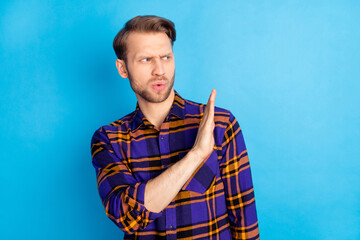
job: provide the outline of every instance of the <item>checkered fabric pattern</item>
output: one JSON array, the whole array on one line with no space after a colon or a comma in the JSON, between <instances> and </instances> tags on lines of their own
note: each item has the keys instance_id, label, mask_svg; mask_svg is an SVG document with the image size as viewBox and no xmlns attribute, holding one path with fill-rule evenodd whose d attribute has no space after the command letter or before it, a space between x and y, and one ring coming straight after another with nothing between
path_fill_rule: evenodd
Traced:
<instances>
[{"instance_id":1,"label":"checkered fabric pattern","mask_svg":"<svg viewBox=\"0 0 360 240\"><path fill-rule=\"evenodd\" d=\"M92 162L96 172L98 190L107 215L125 234L124 239L237 239L259 239L259 234L252 180L248 156L241 129L236 119L230 111L215 106L215 126L214 133L215 145L212 154L202 163L168 206L160 213L151 212L144 207L144 193L146 182L160 174L173 164L183 158L192 147L195 141L199 125L203 115L205 105L183 99L175 90L175 98L171 109L161 126L160 130L148 121L141 111L138 104L135 111L108 125L101 127L94 133L91 144Z\"/></svg>"}]
</instances>

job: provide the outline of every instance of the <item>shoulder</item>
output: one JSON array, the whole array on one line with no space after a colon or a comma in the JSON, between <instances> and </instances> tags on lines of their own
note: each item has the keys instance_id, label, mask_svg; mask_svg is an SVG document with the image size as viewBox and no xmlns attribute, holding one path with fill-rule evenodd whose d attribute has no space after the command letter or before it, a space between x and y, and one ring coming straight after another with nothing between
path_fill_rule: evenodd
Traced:
<instances>
[{"instance_id":1,"label":"shoulder","mask_svg":"<svg viewBox=\"0 0 360 240\"><path fill-rule=\"evenodd\" d=\"M93 137L100 134L105 135L107 135L113 133L119 133L123 132L123 133L127 132L131 130L131 125L133 121L133 118L136 112L137 111L134 111L126 115L121 118L114 121L108 124L104 125L103 125L97 129L93 135Z\"/></svg>"},{"instance_id":2,"label":"shoulder","mask_svg":"<svg viewBox=\"0 0 360 240\"><path fill-rule=\"evenodd\" d=\"M231 111L227 109L215 106L214 113L215 122L222 123L227 125L235 118ZM200 114L200 115L204 112L206 105L207 104L200 103L193 101L185 99L184 100L186 107L186 113L187 115Z\"/></svg>"},{"instance_id":3,"label":"shoulder","mask_svg":"<svg viewBox=\"0 0 360 240\"><path fill-rule=\"evenodd\" d=\"M215 128L214 129L215 142L218 147L222 146L224 141L226 132L238 126L237 120L231 111L227 109L215 106L214 113ZM195 117L201 117L205 109L206 105L206 104L199 103L194 101L188 100L185 99L186 113L186 117L190 118Z\"/></svg>"}]
</instances>

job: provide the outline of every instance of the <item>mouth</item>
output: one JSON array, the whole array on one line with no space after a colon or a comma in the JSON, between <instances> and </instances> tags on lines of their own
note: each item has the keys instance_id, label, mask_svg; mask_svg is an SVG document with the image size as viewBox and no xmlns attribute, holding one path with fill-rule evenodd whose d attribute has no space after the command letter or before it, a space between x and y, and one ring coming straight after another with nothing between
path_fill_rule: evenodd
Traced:
<instances>
[{"instance_id":1,"label":"mouth","mask_svg":"<svg viewBox=\"0 0 360 240\"><path fill-rule=\"evenodd\" d=\"M159 91L163 90L165 88L166 84L166 82L162 81L158 81L156 82L151 85L154 90Z\"/></svg>"}]
</instances>

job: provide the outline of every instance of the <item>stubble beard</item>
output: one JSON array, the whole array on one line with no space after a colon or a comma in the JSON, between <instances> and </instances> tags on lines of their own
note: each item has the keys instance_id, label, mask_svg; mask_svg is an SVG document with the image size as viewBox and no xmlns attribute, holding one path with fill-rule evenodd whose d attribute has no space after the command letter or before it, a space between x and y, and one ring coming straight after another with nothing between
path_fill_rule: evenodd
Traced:
<instances>
[{"instance_id":1,"label":"stubble beard","mask_svg":"<svg viewBox=\"0 0 360 240\"><path fill-rule=\"evenodd\" d=\"M172 88L173 89L175 75L175 71L170 81L166 78L164 77L153 79L151 79L145 87L146 88L140 88L142 87L134 83L133 79L129 71L128 72L128 77L132 90L138 95L148 102L155 103L160 103L164 101L168 98L171 93ZM168 82L167 87L168 85L168 87L165 92L166 93L155 92L151 91L151 87L152 83L160 80L164 80Z\"/></svg>"}]
</instances>

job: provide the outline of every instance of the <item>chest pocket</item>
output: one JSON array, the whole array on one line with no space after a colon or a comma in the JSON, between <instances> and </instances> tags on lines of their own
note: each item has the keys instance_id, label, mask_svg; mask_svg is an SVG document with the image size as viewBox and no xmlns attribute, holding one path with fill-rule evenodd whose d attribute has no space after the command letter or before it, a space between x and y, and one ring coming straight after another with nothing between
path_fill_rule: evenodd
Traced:
<instances>
[{"instance_id":1,"label":"chest pocket","mask_svg":"<svg viewBox=\"0 0 360 240\"><path fill-rule=\"evenodd\" d=\"M184 191L191 191L203 194L211 187L215 184L216 177L218 169L218 160L217 155L215 149L211 154L198 168L194 173L191 178L187 181L181 190ZM187 153L179 153L179 159L182 159L186 154Z\"/></svg>"}]
</instances>

